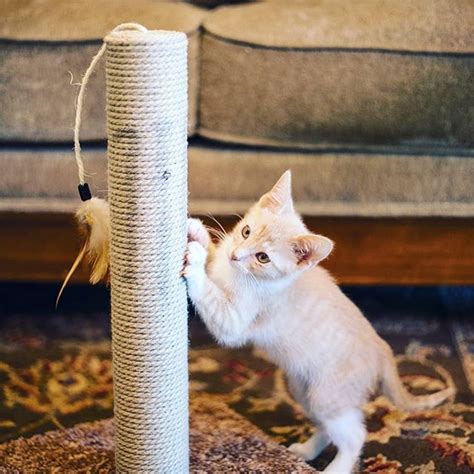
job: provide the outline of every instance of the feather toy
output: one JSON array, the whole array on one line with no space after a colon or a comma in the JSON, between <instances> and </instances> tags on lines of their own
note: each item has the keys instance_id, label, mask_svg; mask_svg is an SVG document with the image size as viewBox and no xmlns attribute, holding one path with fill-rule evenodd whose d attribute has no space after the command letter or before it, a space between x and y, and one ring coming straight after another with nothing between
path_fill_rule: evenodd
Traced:
<instances>
[{"instance_id":1,"label":"feather toy","mask_svg":"<svg viewBox=\"0 0 474 474\"><path fill-rule=\"evenodd\" d=\"M56 302L57 305L64 289L84 257L86 257L91 268L91 273L89 279L90 283L96 284L102 281L108 281L109 277L110 222L109 205L107 201L94 197L83 202L78 209L75 215L81 234L84 235L84 243L78 255L72 265L65 278L58 295Z\"/></svg>"},{"instance_id":2,"label":"feather toy","mask_svg":"<svg viewBox=\"0 0 474 474\"><path fill-rule=\"evenodd\" d=\"M79 137L83 99L86 86L96 64L104 54L105 48L105 43L92 61L85 74L79 90L76 107L74 134L74 151L78 168L79 182L78 188L80 197L83 202L79 207L75 215L80 231L85 237L83 246L67 274L59 292L56 302L56 307L64 289L84 257L88 259L91 269L89 281L94 284L104 280L108 281L109 269L110 223L109 203L105 200L92 196L89 186L85 181L85 173L83 161L81 155L81 149Z\"/></svg>"},{"instance_id":3,"label":"feather toy","mask_svg":"<svg viewBox=\"0 0 474 474\"><path fill-rule=\"evenodd\" d=\"M84 202L79 208L76 213L76 217L81 231L85 236L84 252L89 261L91 268L90 283L95 284L103 280L108 279L109 267L110 224L109 204L104 200L96 197Z\"/></svg>"}]
</instances>

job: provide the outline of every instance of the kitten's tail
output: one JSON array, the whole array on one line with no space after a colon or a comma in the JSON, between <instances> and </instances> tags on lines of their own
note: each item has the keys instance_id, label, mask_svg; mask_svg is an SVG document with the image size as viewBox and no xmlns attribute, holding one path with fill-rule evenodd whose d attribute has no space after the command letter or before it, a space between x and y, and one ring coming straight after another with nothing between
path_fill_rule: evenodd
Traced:
<instances>
[{"instance_id":1,"label":"kitten's tail","mask_svg":"<svg viewBox=\"0 0 474 474\"><path fill-rule=\"evenodd\" d=\"M384 362L382 376L382 393L399 408L408 411L418 411L435 407L443 402L456 393L454 387L448 387L433 394L417 396L411 394L405 389L400 379L395 361L391 352L389 356L384 357Z\"/></svg>"}]
</instances>

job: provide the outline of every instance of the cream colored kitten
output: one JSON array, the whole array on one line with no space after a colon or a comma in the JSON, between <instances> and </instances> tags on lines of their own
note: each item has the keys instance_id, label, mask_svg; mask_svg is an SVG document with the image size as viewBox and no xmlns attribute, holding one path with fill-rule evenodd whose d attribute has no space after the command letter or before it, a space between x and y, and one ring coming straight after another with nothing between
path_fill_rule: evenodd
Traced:
<instances>
[{"instance_id":1,"label":"cream colored kitten","mask_svg":"<svg viewBox=\"0 0 474 474\"><path fill-rule=\"evenodd\" d=\"M451 387L432 395L415 397L408 393L401 384L391 349L378 335L356 306L343 294L328 272L316 265L330 254L334 244L325 237L310 233L294 209L291 194L291 173L287 170L276 184L246 215L215 249L212 245L207 231L199 220L189 219L189 240L184 274L187 281L189 296L209 330L221 344L237 347L250 342L267 352L271 360L286 371L292 393L318 428L317 432L303 444L293 444L289 449L306 460L314 459L332 441L339 452L324 472L349 473L357 460L366 436L362 408L379 383L384 394L402 409L411 410L433 407L455 393Z\"/></svg>"}]
</instances>

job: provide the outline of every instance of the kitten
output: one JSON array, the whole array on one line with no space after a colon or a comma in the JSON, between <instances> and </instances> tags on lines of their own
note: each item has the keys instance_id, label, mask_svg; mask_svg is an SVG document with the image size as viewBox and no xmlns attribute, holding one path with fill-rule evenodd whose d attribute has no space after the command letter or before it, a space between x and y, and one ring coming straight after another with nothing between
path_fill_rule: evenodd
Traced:
<instances>
[{"instance_id":1,"label":"kitten","mask_svg":"<svg viewBox=\"0 0 474 474\"><path fill-rule=\"evenodd\" d=\"M188 245L184 272L190 298L209 330L221 344L235 347L250 343L264 350L272 361L286 371L292 394L319 430L304 443L295 443L288 449L306 460L316 458L331 441L339 452L324 472L349 474L357 460L366 436L362 408L380 383L383 394L403 410L414 410L433 407L454 394L451 387L434 394L416 397L407 392L400 381L391 348L378 335L356 306L343 294L328 272L316 265L330 254L334 245L328 238L310 233L294 209L291 194L291 173L286 171L270 192L262 197L228 235L215 248L202 222L190 218L188 225Z\"/></svg>"}]
</instances>

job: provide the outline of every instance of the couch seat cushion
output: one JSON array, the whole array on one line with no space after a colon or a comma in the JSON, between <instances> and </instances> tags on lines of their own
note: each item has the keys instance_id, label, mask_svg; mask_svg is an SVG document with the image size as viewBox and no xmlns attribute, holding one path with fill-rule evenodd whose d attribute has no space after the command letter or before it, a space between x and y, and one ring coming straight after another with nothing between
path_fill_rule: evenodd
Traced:
<instances>
[{"instance_id":1,"label":"couch seat cushion","mask_svg":"<svg viewBox=\"0 0 474 474\"><path fill-rule=\"evenodd\" d=\"M289 1L220 8L209 15L204 22L200 108L200 133L206 137L242 143L310 147L322 142L409 143L418 142L472 145L474 141L474 36L471 31L474 20L474 2L470 0L362 0L355 2L345 0Z\"/></svg>"},{"instance_id":2,"label":"couch seat cushion","mask_svg":"<svg viewBox=\"0 0 474 474\"><path fill-rule=\"evenodd\" d=\"M270 188L283 171L291 167L294 182L293 191L297 207L304 215L389 216L474 216L474 152L467 150L441 153L437 150L420 150L416 156L401 148L374 147L370 148L321 150L316 152L251 149L240 147L221 147L193 140L189 149L189 210L194 214L228 215L245 212L263 192ZM0 169L5 170L0 175L0 211L73 211L80 202L77 193L77 168L69 146L4 148L0 153ZM93 194L104 195L107 188L107 164L105 148L100 146L86 147L82 151Z\"/></svg>"},{"instance_id":3,"label":"couch seat cushion","mask_svg":"<svg viewBox=\"0 0 474 474\"><path fill-rule=\"evenodd\" d=\"M151 29L167 29L187 32L189 40L189 132L194 133L198 84L199 40L198 29L205 14L203 10L184 4L160 3L149 0L105 0L100 2L93 0L4 0L2 4L2 21L0 25L0 141L71 141L74 121L75 99L78 89L76 83L80 82L93 56L97 53L104 35L120 23L134 21L142 24ZM82 141L102 139L106 138L105 99L105 75L102 63L89 82L84 104L81 133Z\"/></svg>"}]
</instances>

